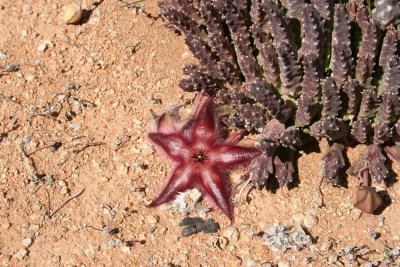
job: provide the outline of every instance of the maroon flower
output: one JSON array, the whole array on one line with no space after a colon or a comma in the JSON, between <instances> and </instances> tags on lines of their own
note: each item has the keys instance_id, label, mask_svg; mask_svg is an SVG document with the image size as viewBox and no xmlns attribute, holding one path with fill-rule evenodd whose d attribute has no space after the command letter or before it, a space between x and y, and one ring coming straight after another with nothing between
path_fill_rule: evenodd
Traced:
<instances>
[{"instance_id":1,"label":"maroon flower","mask_svg":"<svg viewBox=\"0 0 400 267\"><path fill-rule=\"evenodd\" d=\"M255 148L245 147L237 145L242 131L238 131L232 134L225 140L221 138L217 115L214 106L212 97L199 96L192 119L179 128L170 113L164 114L158 119L155 131L149 133L149 137L153 143L163 150L172 163L172 171L166 183L161 191L153 201L149 204L149 207L155 207L168 202L175 198L176 194L193 188L197 188L228 216L232 223L234 219L233 206L231 200L231 187L228 174L228 171L249 162L262 153Z\"/></svg>"}]
</instances>

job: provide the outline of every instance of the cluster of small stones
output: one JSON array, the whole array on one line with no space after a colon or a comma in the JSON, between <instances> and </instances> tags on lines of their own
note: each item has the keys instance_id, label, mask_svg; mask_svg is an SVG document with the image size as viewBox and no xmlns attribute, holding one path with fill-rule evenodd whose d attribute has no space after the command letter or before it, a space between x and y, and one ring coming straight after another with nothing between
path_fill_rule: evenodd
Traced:
<instances>
[{"instance_id":1,"label":"cluster of small stones","mask_svg":"<svg viewBox=\"0 0 400 267\"><path fill-rule=\"evenodd\" d=\"M264 186L272 179L276 179L280 186L288 185L294 181L296 153L303 149L304 145L326 138L331 146L323 157L323 174L326 181L336 185L341 185L345 165L344 150L349 144L366 143L368 147L359 167L355 172L368 171L367 175L377 181L389 178L390 172L387 165L387 154L391 154L395 159L400 159L400 149L393 140L400 135L399 108L400 69L399 44L399 28L396 24L400 17L400 5L398 1L382 0L376 1L375 6L366 6L362 0L337 1L328 0L283 0L159 0L163 16L169 21L169 26L182 34L188 47L197 59L199 64L184 65L183 72L188 76L179 83L184 91L201 91L215 96L227 126L240 128L258 134L256 146L265 153L252 162L249 177L255 186Z\"/></svg>"}]
</instances>

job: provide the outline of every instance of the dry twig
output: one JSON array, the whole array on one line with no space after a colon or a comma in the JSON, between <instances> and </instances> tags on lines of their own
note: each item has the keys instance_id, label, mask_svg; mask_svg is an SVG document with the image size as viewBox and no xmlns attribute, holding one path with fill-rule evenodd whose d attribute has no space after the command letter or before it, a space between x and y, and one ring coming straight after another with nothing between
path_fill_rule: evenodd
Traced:
<instances>
[{"instance_id":1,"label":"dry twig","mask_svg":"<svg viewBox=\"0 0 400 267\"><path fill-rule=\"evenodd\" d=\"M84 187L83 189L76 194L75 194L63 202L56 210L49 214L49 217L50 219L57 213L67 204L72 200L79 197L80 196L84 193L85 189Z\"/></svg>"}]
</instances>

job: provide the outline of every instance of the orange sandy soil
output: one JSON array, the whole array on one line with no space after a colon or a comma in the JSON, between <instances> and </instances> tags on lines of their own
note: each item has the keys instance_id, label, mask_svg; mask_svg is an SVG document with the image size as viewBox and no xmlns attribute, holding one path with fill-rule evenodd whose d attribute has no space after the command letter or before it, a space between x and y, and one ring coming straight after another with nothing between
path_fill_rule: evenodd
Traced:
<instances>
[{"instance_id":1,"label":"orange sandy soil","mask_svg":"<svg viewBox=\"0 0 400 267\"><path fill-rule=\"evenodd\" d=\"M325 206L320 207L320 153L311 153L298 159L300 184L292 190L280 189L274 194L265 190L250 190L247 202L244 195L235 208L236 222L232 226L218 209L207 213L207 218L213 218L220 223L221 230L214 234L201 233L185 238L180 237L179 222L183 215L171 212L169 206L153 209L144 207L158 191L168 171L168 162L153 150L146 140L146 134L152 122L151 109L159 113L194 97L190 94L183 93L177 85L182 76L181 66L194 60L181 38L166 28L162 19L154 20L114 0L105 0L94 9L88 21L80 25L65 25L60 18L65 1L14 1L0 0L0 48L7 56L0 64L11 63L20 65L20 70L0 76L0 93L7 98L0 98L0 132L6 132L13 128L12 119L16 119L16 127L0 143L0 264L6 266L265 266L267 262L284 266L305 266L304 257L311 257L312 261L308 266L324 266L341 258L336 255L342 247L367 245L372 252L364 257L373 260L384 260L384 247L399 247L400 182L387 189L392 199L392 205L383 212L384 221L373 215L360 214L352 205L352 195L356 186L355 177L349 177L349 188L337 188L323 184L321 188ZM304 217L318 219L317 225L307 228L315 243L301 251L274 252L266 246L264 240L252 234L265 231L276 222L291 225L302 224ZM61 96L54 98L55 93L68 93L67 85L72 82L80 84L79 90L71 90L73 96L96 104L79 109ZM44 111L46 103L62 104L62 111L56 119L36 114ZM151 16L158 17L159 11L155 0L148 0L140 4ZM29 182L27 176L35 172L29 158L35 163L37 173L48 175L37 183ZM354 161L363 147L348 150L349 161ZM20 148L23 137L32 139L25 146L28 157L23 156ZM368 229L381 233L380 239L372 240L367 234ZM62 203L82 190L86 190L57 211ZM54 153L48 148L57 141L63 145ZM115 235L100 230L104 227L120 229ZM72 109L77 115L68 121L64 113ZM90 0L83 0L82 6L87 9L95 7ZM239 174L231 175L234 183L238 182ZM47 47L43 52L38 50L44 43ZM30 112L34 106L38 107L37 113ZM116 239L127 241L119 244ZM400 168L394 165L395 172Z\"/></svg>"}]
</instances>

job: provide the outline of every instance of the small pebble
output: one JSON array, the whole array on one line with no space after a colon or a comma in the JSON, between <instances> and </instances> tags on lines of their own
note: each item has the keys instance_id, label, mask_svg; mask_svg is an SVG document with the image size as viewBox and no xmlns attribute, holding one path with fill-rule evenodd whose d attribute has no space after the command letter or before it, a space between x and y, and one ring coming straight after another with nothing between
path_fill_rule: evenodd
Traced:
<instances>
[{"instance_id":1,"label":"small pebble","mask_svg":"<svg viewBox=\"0 0 400 267\"><path fill-rule=\"evenodd\" d=\"M303 222L305 227L308 228L312 228L318 224L318 218L312 215L306 215Z\"/></svg>"},{"instance_id":2,"label":"small pebble","mask_svg":"<svg viewBox=\"0 0 400 267\"><path fill-rule=\"evenodd\" d=\"M2 223L1 228L4 230L6 230L10 228L11 224L10 223L6 221L7 222Z\"/></svg>"},{"instance_id":3,"label":"small pebble","mask_svg":"<svg viewBox=\"0 0 400 267\"><path fill-rule=\"evenodd\" d=\"M152 146L148 144L143 144L141 147L141 151L143 155L144 156L148 156L154 154L155 151L153 146Z\"/></svg>"},{"instance_id":4,"label":"small pebble","mask_svg":"<svg viewBox=\"0 0 400 267\"><path fill-rule=\"evenodd\" d=\"M12 64L8 63L4 65L5 70L8 72L15 72L19 70L20 68L18 64Z\"/></svg>"},{"instance_id":5,"label":"small pebble","mask_svg":"<svg viewBox=\"0 0 400 267\"><path fill-rule=\"evenodd\" d=\"M376 217L375 215L376 220L381 223L384 223L385 217L381 215L377 215Z\"/></svg>"},{"instance_id":6,"label":"small pebble","mask_svg":"<svg viewBox=\"0 0 400 267\"><path fill-rule=\"evenodd\" d=\"M7 55L5 53L5 51L4 53L1 49L0 52L0 60L4 60L7 59Z\"/></svg>"},{"instance_id":7,"label":"small pebble","mask_svg":"<svg viewBox=\"0 0 400 267\"><path fill-rule=\"evenodd\" d=\"M22 139L22 142L25 144L29 143L31 140L31 136L29 135L24 135Z\"/></svg>"},{"instance_id":8,"label":"small pebble","mask_svg":"<svg viewBox=\"0 0 400 267\"><path fill-rule=\"evenodd\" d=\"M327 241L323 243L322 242L321 249L323 251L327 251L332 247L332 243L333 243L331 239Z\"/></svg>"},{"instance_id":9,"label":"small pebble","mask_svg":"<svg viewBox=\"0 0 400 267\"><path fill-rule=\"evenodd\" d=\"M248 259L246 263L246 266L249 267L258 267L262 265L257 261L252 259Z\"/></svg>"},{"instance_id":10,"label":"small pebble","mask_svg":"<svg viewBox=\"0 0 400 267\"><path fill-rule=\"evenodd\" d=\"M4 255L2 260L1 262L2 266L9 266L11 259L11 257L7 255Z\"/></svg>"},{"instance_id":11,"label":"small pebble","mask_svg":"<svg viewBox=\"0 0 400 267\"><path fill-rule=\"evenodd\" d=\"M52 262L54 263L57 263L61 261L61 256L55 256L52 258Z\"/></svg>"},{"instance_id":12,"label":"small pebble","mask_svg":"<svg viewBox=\"0 0 400 267\"><path fill-rule=\"evenodd\" d=\"M118 166L117 170L117 174L121 176L124 176L128 175L129 171L129 168L128 167L124 165L119 165L121 166Z\"/></svg>"},{"instance_id":13,"label":"small pebble","mask_svg":"<svg viewBox=\"0 0 400 267\"><path fill-rule=\"evenodd\" d=\"M181 57L182 59L186 59L190 57L191 53L190 53L186 51L184 52L183 52Z\"/></svg>"},{"instance_id":14,"label":"small pebble","mask_svg":"<svg viewBox=\"0 0 400 267\"><path fill-rule=\"evenodd\" d=\"M29 231L32 233L36 233L40 228L40 226L36 224L33 224L29 226Z\"/></svg>"},{"instance_id":15,"label":"small pebble","mask_svg":"<svg viewBox=\"0 0 400 267\"><path fill-rule=\"evenodd\" d=\"M149 224L154 224L158 223L159 219L159 218L152 216L148 216L146 219Z\"/></svg>"},{"instance_id":16,"label":"small pebble","mask_svg":"<svg viewBox=\"0 0 400 267\"><path fill-rule=\"evenodd\" d=\"M237 228L233 227L230 227L226 229L224 233L224 237L225 237L231 242L235 242L239 240L240 234Z\"/></svg>"},{"instance_id":17,"label":"small pebble","mask_svg":"<svg viewBox=\"0 0 400 267\"><path fill-rule=\"evenodd\" d=\"M75 4L71 4L66 7L64 15L63 14L63 19L64 23L69 24L74 24L79 22L82 18L82 13L83 13L79 5Z\"/></svg>"},{"instance_id":18,"label":"small pebble","mask_svg":"<svg viewBox=\"0 0 400 267\"><path fill-rule=\"evenodd\" d=\"M29 74L25 76L26 81L30 82L36 79L36 76Z\"/></svg>"},{"instance_id":19,"label":"small pebble","mask_svg":"<svg viewBox=\"0 0 400 267\"><path fill-rule=\"evenodd\" d=\"M400 256L400 248L397 248L392 250L392 255L398 257L396 256Z\"/></svg>"},{"instance_id":20,"label":"small pebble","mask_svg":"<svg viewBox=\"0 0 400 267\"><path fill-rule=\"evenodd\" d=\"M304 218L303 214L294 214L292 217L293 222L297 225L301 225L303 222Z\"/></svg>"},{"instance_id":21,"label":"small pebble","mask_svg":"<svg viewBox=\"0 0 400 267\"><path fill-rule=\"evenodd\" d=\"M290 263L286 261L280 260L277 265L279 266L277 267L290 267Z\"/></svg>"},{"instance_id":22,"label":"small pebble","mask_svg":"<svg viewBox=\"0 0 400 267\"><path fill-rule=\"evenodd\" d=\"M218 248L222 250L225 250L229 242L227 238L219 236L215 237L214 237L212 241L213 246Z\"/></svg>"},{"instance_id":23,"label":"small pebble","mask_svg":"<svg viewBox=\"0 0 400 267\"><path fill-rule=\"evenodd\" d=\"M46 51L48 47L52 45L52 42L48 40L43 41L42 43L38 45L37 49L38 51L43 53L44 52Z\"/></svg>"},{"instance_id":24,"label":"small pebble","mask_svg":"<svg viewBox=\"0 0 400 267\"><path fill-rule=\"evenodd\" d=\"M67 187L62 187L64 188L61 188L60 192L63 196L64 195L68 194L69 190Z\"/></svg>"},{"instance_id":25,"label":"small pebble","mask_svg":"<svg viewBox=\"0 0 400 267\"><path fill-rule=\"evenodd\" d=\"M128 246L125 245L121 247L121 250L122 252L127 254L131 252L131 248Z\"/></svg>"},{"instance_id":26,"label":"small pebble","mask_svg":"<svg viewBox=\"0 0 400 267\"><path fill-rule=\"evenodd\" d=\"M67 89L70 90L76 90L76 91L80 89L81 85L75 82L71 82L67 85Z\"/></svg>"},{"instance_id":27,"label":"small pebble","mask_svg":"<svg viewBox=\"0 0 400 267\"><path fill-rule=\"evenodd\" d=\"M373 240L377 240L381 235L380 233L373 230L369 230L367 233L369 237Z\"/></svg>"},{"instance_id":28,"label":"small pebble","mask_svg":"<svg viewBox=\"0 0 400 267\"><path fill-rule=\"evenodd\" d=\"M58 185L62 188L63 187L67 187L67 185L65 181L61 180L58 182Z\"/></svg>"},{"instance_id":29,"label":"small pebble","mask_svg":"<svg viewBox=\"0 0 400 267\"><path fill-rule=\"evenodd\" d=\"M32 238L29 237L22 240L22 245L26 248L30 247L31 246L33 242Z\"/></svg>"},{"instance_id":30,"label":"small pebble","mask_svg":"<svg viewBox=\"0 0 400 267\"><path fill-rule=\"evenodd\" d=\"M16 258L20 261L25 258L28 254L29 253L27 249L26 251L25 247L24 249L20 249L17 253L14 254L15 258Z\"/></svg>"}]
</instances>

